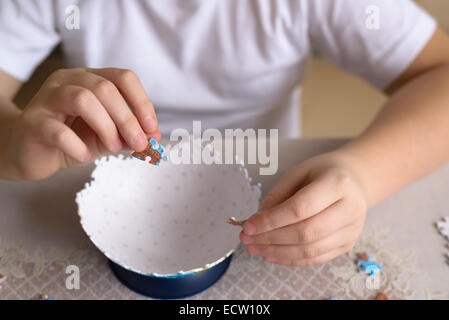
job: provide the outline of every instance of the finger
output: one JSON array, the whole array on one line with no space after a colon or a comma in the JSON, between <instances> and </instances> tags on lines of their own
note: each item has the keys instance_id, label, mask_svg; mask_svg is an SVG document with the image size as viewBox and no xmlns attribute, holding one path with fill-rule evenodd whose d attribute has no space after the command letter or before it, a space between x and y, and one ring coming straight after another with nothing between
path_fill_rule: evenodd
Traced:
<instances>
[{"instance_id":1,"label":"finger","mask_svg":"<svg viewBox=\"0 0 449 320\"><path fill-rule=\"evenodd\" d=\"M304 165L298 167L294 170L289 172L282 176L280 180L270 191L266 196L260 205L259 210L269 209L285 201L292 196L302 187L306 184L309 171L309 166Z\"/></svg>"},{"instance_id":2,"label":"finger","mask_svg":"<svg viewBox=\"0 0 449 320\"><path fill-rule=\"evenodd\" d=\"M312 258L296 260L290 259L282 259L268 258L264 258L264 261L272 263L286 266L305 267L317 265L325 263L330 261L348 252L352 249L352 245L346 245L335 249L320 256Z\"/></svg>"},{"instance_id":3,"label":"finger","mask_svg":"<svg viewBox=\"0 0 449 320\"><path fill-rule=\"evenodd\" d=\"M41 121L37 121L41 130L39 130L45 143L60 150L65 154L79 162L83 163L91 160L92 156L84 142L69 128L63 123L51 117L46 117Z\"/></svg>"},{"instance_id":4,"label":"finger","mask_svg":"<svg viewBox=\"0 0 449 320\"><path fill-rule=\"evenodd\" d=\"M344 200L339 200L318 214L310 218L295 224L289 225L270 231L252 236L247 235L241 231L240 240L245 244L269 244L286 245L305 244L317 241L326 237L334 233L340 229L350 224L354 219L351 210Z\"/></svg>"},{"instance_id":5,"label":"finger","mask_svg":"<svg viewBox=\"0 0 449 320\"><path fill-rule=\"evenodd\" d=\"M108 148L100 141L98 141L96 133L92 129L81 117L76 117L72 124L69 126L81 139L86 145L92 155L95 159L109 152Z\"/></svg>"},{"instance_id":6,"label":"finger","mask_svg":"<svg viewBox=\"0 0 449 320\"><path fill-rule=\"evenodd\" d=\"M255 235L276 229L281 227L299 222L319 213L340 199L342 195L340 189L335 187L334 179L326 175L322 175L298 191L291 197L279 205L267 210L263 210L249 218L247 222L243 225L243 231L248 235Z\"/></svg>"},{"instance_id":7,"label":"finger","mask_svg":"<svg viewBox=\"0 0 449 320\"><path fill-rule=\"evenodd\" d=\"M71 78L64 78L64 80L60 80L60 84L68 86L75 85L82 87L90 91L94 94L110 117L123 138L124 142L134 150L141 151L148 145L148 139L134 114L130 110L126 102L114 84L110 81L96 74L83 71L72 73Z\"/></svg>"},{"instance_id":8,"label":"finger","mask_svg":"<svg viewBox=\"0 0 449 320\"><path fill-rule=\"evenodd\" d=\"M267 245L251 244L247 245L247 250L250 255L255 256L261 256L276 259L290 259L294 260L311 259L322 255L334 250L339 247L343 246L348 243L353 243L357 239L358 231L358 227L354 225L345 227L325 238L315 242L303 245Z\"/></svg>"},{"instance_id":9,"label":"finger","mask_svg":"<svg viewBox=\"0 0 449 320\"><path fill-rule=\"evenodd\" d=\"M122 146L116 126L106 110L94 94L84 87L73 85L65 85L67 86L60 87L53 105L49 108L54 112L72 116L80 116L98 136L105 146L112 152L116 152L120 151Z\"/></svg>"},{"instance_id":10,"label":"finger","mask_svg":"<svg viewBox=\"0 0 449 320\"><path fill-rule=\"evenodd\" d=\"M147 143L148 143L148 139L149 141L152 137L153 138L158 142L162 141L161 140L161 135L160 131L157 131L151 134L146 134L147 139ZM123 146L122 150L135 150L137 149L130 147L124 140L123 142L122 140Z\"/></svg>"},{"instance_id":11,"label":"finger","mask_svg":"<svg viewBox=\"0 0 449 320\"><path fill-rule=\"evenodd\" d=\"M158 123L154 107L137 75L133 72L129 70L116 69L112 68L108 68L106 69L88 69L88 71L94 73L103 77L114 83L122 95L128 103L142 126L147 133L154 133L158 131Z\"/></svg>"}]
</instances>

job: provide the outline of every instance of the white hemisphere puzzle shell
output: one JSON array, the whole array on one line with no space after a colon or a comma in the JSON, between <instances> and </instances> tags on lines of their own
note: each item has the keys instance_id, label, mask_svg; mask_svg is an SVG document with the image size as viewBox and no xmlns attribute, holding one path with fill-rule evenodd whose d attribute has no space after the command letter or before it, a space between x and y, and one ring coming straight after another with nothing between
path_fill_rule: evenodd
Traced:
<instances>
[{"instance_id":1,"label":"white hemisphere puzzle shell","mask_svg":"<svg viewBox=\"0 0 449 320\"><path fill-rule=\"evenodd\" d=\"M232 216L242 220L257 212L261 194L260 185L252 185L246 169L241 163L230 165L201 165L173 164L170 160L157 167L135 159L119 155L104 157L96 161L96 167L92 173L92 180L75 196L82 227L93 242L109 259L127 269L141 274L166 277L185 275L205 270L219 263L231 255L240 243L239 238L240 229L225 222Z\"/></svg>"}]
</instances>

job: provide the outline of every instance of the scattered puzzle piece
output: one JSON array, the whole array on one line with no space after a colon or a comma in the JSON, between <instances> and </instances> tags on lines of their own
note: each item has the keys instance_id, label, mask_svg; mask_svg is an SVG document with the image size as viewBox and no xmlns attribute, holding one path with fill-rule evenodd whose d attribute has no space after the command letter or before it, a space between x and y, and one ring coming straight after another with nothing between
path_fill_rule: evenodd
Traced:
<instances>
[{"instance_id":1,"label":"scattered puzzle piece","mask_svg":"<svg viewBox=\"0 0 449 320\"><path fill-rule=\"evenodd\" d=\"M164 147L159 144L158 143L154 138L151 138L148 145L144 151L140 152L133 152L132 156L140 160L144 161L148 158L150 159L149 163L153 165L159 166L161 161L165 161L168 159L165 155L165 151Z\"/></svg>"},{"instance_id":2,"label":"scattered puzzle piece","mask_svg":"<svg viewBox=\"0 0 449 320\"><path fill-rule=\"evenodd\" d=\"M449 240L449 217L444 217L441 221L437 222L437 226L441 234L448 240Z\"/></svg>"},{"instance_id":3,"label":"scattered puzzle piece","mask_svg":"<svg viewBox=\"0 0 449 320\"><path fill-rule=\"evenodd\" d=\"M379 294L376 299L377 300L388 300L388 295L387 297L386 293L382 292L384 293Z\"/></svg>"},{"instance_id":4,"label":"scattered puzzle piece","mask_svg":"<svg viewBox=\"0 0 449 320\"><path fill-rule=\"evenodd\" d=\"M369 274L370 276L374 276L376 272L382 270L382 267L377 263L372 261L372 260L371 256L367 253L358 253L357 255L358 259L357 263L358 269L359 272L363 272Z\"/></svg>"},{"instance_id":5,"label":"scattered puzzle piece","mask_svg":"<svg viewBox=\"0 0 449 320\"><path fill-rule=\"evenodd\" d=\"M231 217L231 218L227 220L227 223L235 226L243 226L243 224L248 220L238 221L237 221L235 217Z\"/></svg>"},{"instance_id":6,"label":"scattered puzzle piece","mask_svg":"<svg viewBox=\"0 0 449 320\"><path fill-rule=\"evenodd\" d=\"M437 227L442 236L446 238L449 242L449 217L445 217L440 221L436 223ZM447 252L446 254L447 260L448 258L447 262L449 265L449 252ZM449 245L446 247L449 248Z\"/></svg>"},{"instance_id":7,"label":"scattered puzzle piece","mask_svg":"<svg viewBox=\"0 0 449 320\"><path fill-rule=\"evenodd\" d=\"M363 261L366 262L370 260L371 258L369 254L365 253L357 253L357 257L358 259Z\"/></svg>"},{"instance_id":8,"label":"scattered puzzle piece","mask_svg":"<svg viewBox=\"0 0 449 320\"><path fill-rule=\"evenodd\" d=\"M2 274L0 274L0 290L2 287L2 283L6 281L7 277L6 275Z\"/></svg>"},{"instance_id":9,"label":"scattered puzzle piece","mask_svg":"<svg viewBox=\"0 0 449 320\"><path fill-rule=\"evenodd\" d=\"M56 298L51 298L46 294L41 294L38 300L56 300Z\"/></svg>"}]
</instances>

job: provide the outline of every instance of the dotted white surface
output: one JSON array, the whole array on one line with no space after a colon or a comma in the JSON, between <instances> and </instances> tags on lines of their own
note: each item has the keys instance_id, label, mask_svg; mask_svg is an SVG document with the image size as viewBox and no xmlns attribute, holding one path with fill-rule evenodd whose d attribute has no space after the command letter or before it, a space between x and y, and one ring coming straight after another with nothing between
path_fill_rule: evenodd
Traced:
<instances>
[{"instance_id":1,"label":"dotted white surface","mask_svg":"<svg viewBox=\"0 0 449 320\"><path fill-rule=\"evenodd\" d=\"M226 223L227 219L232 216L244 219L256 212L259 204L260 192L259 188L251 185L242 165L177 165L167 162L157 167L133 158L110 157L100 159L92 175L94 180L77 195L79 213L83 227L95 245L113 261L129 269L146 274L156 273L164 275L190 271L213 263L227 255L238 246L240 228Z\"/></svg>"}]
</instances>

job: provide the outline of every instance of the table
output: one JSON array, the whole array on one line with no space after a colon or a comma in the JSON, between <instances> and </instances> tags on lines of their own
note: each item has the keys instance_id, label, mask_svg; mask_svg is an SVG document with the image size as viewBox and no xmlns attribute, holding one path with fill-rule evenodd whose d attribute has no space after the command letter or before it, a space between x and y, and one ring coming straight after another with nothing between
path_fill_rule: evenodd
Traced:
<instances>
[{"instance_id":1,"label":"table","mask_svg":"<svg viewBox=\"0 0 449 320\"><path fill-rule=\"evenodd\" d=\"M390 298L404 299L411 298L449 298L449 266L444 255L448 251L447 242L437 231L434 223L449 214L449 164L432 174L412 184L369 211L365 228L354 250L349 253L323 265L304 268L285 267L265 263L261 259L249 257L242 245L236 252L226 275L215 286L189 299L326 299L333 297L340 299L373 299L382 291L386 291ZM57 299L146 299L120 284L112 274L103 255L92 245L80 227L74 196L89 180L93 164L84 167L63 171L41 182L18 182L0 181L0 272L8 275L0 290L0 299L36 299L42 292ZM299 140L280 140L279 145L279 172L274 176L258 176L258 165L249 166L249 172L254 181L262 183L263 195L269 190L281 175L301 161L313 156L336 148L345 143L345 139L303 139ZM354 260L357 251L368 251L383 267L378 284L370 285L366 275L357 272ZM80 269L80 289L70 289L66 288L66 267L74 264Z\"/></svg>"}]
</instances>

